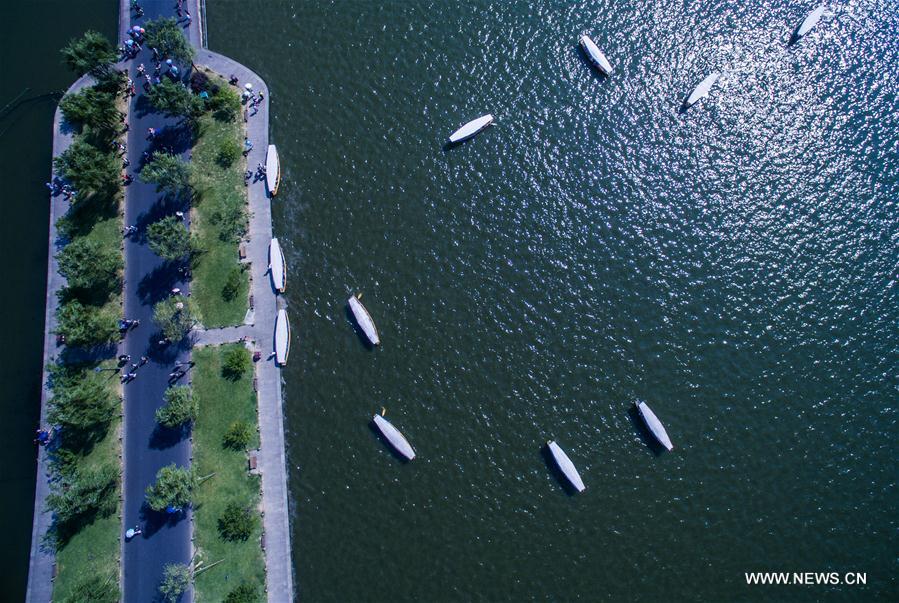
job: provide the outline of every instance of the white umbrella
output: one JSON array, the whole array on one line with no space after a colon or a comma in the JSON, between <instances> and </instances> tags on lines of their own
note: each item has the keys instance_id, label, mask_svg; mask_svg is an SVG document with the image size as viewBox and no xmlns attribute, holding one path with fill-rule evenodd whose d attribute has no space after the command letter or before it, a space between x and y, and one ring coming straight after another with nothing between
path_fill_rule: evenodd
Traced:
<instances>
[{"instance_id":1,"label":"white umbrella","mask_svg":"<svg viewBox=\"0 0 899 603\"><path fill-rule=\"evenodd\" d=\"M252 90L253 86L253 84L251 83L247 83L246 82L245 87L248 90Z\"/></svg>"}]
</instances>

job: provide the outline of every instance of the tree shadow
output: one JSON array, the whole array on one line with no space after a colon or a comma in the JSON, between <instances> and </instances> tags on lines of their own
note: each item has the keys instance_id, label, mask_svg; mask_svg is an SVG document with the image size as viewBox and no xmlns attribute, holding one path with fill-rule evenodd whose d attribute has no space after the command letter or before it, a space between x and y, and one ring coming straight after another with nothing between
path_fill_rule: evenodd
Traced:
<instances>
[{"instance_id":1,"label":"tree shadow","mask_svg":"<svg viewBox=\"0 0 899 603\"><path fill-rule=\"evenodd\" d=\"M183 275L178 270L187 264L180 261L166 261L156 267L141 278L137 288L138 295L143 304L154 304L169 297L173 288L184 279Z\"/></svg>"},{"instance_id":2,"label":"tree shadow","mask_svg":"<svg viewBox=\"0 0 899 603\"><path fill-rule=\"evenodd\" d=\"M161 450L169 448L176 445L190 435L190 426L187 424L174 428L168 428L157 423L151 435L149 445L151 449Z\"/></svg>"},{"instance_id":3,"label":"tree shadow","mask_svg":"<svg viewBox=\"0 0 899 603\"><path fill-rule=\"evenodd\" d=\"M163 151L175 155L180 155L191 149L193 142L193 132L191 127L186 122L182 121L175 124L169 125L159 130L151 143L150 148L153 152Z\"/></svg>"},{"instance_id":4,"label":"tree shadow","mask_svg":"<svg viewBox=\"0 0 899 603\"><path fill-rule=\"evenodd\" d=\"M141 507L140 512L140 516L143 525L141 537L144 539L149 539L163 528L176 526L181 521L187 518L187 513L183 510L170 514L153 510L144 502Z\"/></svg>"}]
</instances>

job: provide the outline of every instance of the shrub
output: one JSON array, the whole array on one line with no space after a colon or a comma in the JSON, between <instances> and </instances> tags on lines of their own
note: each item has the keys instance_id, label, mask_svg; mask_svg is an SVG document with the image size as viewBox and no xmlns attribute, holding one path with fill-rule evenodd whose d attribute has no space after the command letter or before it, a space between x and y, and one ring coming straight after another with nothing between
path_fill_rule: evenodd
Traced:
<instances>
[{"instance_id":1,"label":"shrub","mask_svg":"<svg viewBox=\"0 0 899 603\"><path fill-rule=\"evenodd\" d=\"M155 416L157 422L168 428L175 428L184 424L195 421L198 415L198 404L189 386L171 386L164 393L165 405L157 409Z\"/></svg>"},{"instance_id":2,"label":"shrub","mask_svg":"<svg viewBox=\"0 0 899 603\"><path fill-rule=\"evenodd\" d=\"M229 301L235 299L240 290L243 281L242 276L243 270L239 267L234 267L229 273L225 284L222 290L222 296L224 300Z\"/></svg>"},{"instance_id":3,"label":"shrub","mask_svg":"<svg viewBox=\"0 0 899 603\"><path fill-rule=\"evenodd\" d=\"M225 599L225 603L256 603L259 599L259 593L258 588L256 585L244 582L239 585L229 592Z\"/></svg>"},{"instance_id":4,"label":"shrub","mask_svg":"<svg viewBox=\"0 0 899 603\"><path fill-rule=\"evenodd\" d=\"M218 522L218 528L221 536L224 540L233 541L245 541L250 537L258 522L258 517L249 509L232 502L228 504Z\"/></svg>"},{"instance_id":5,"label":"shrub","mask_svg":"<svg viewBox=\"0 0 899 603\"><path fill-rule=\"evenodd\" d=\"M215 89L208 102L208 106L217 120L221 121L232 122L237 118L241 110L241 103L240 98L236 91L232 88L227 86L220 86Z\"/></svg>"},{"instance_id":6,"label":"shrub","mask_svg":"<svg viewBox=\"0 0 899 603\"><path fill-rule=\"evenodd\" d=\"M173 464L160 468L157 474L155 483L146 489L146 500L149 507L154 510L160 512L165 510L169 507L180 508L187 506L191 502L195 481L195 477L192 469L179 467Z\"/></svg>"},{"instance_id":7,"label":"shrub","mask_svg":"<svg viewBox=\"0 0 899 603\"><path fill-rule=\"evenodd\" d=\"M223 359L222 373L225 378L232 381L237 381L251 368L252 362L249 350L242 346L234 346L229 348L224 352Z\"/></svg>"},{"instance_id":8,"label":"shrub","mask_svg":"<svg viewBox=\"0 0 899 603\"><path fill-rule=\"evenodd\" d=\"M246 421L235 421L230 425L228 430L225 434L223 440L224 447L236 450L245 450L249 444L253 435L251 426Z\"/></svg>"},{"instance_id":9,"label":"shrub","mask_svg":"<svg viewBox=\"0 0 899 603\"><path fill-rule=\"evenodd\" d=\"M241 155L241 150L240 145L234 140L230 138L223 140L219 147L216 157L217 162L221 167L226 168L230 167Z\"/></svg>"}]
</instances>

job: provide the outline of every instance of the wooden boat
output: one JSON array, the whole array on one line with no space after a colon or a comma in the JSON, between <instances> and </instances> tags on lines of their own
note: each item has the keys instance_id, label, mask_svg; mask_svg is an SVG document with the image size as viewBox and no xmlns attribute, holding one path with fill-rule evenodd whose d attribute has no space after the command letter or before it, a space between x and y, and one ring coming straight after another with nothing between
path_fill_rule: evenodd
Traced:
<instances>
[{"instance_id":1,"label":"wooden boat","mask_svg":"<svg viewBox=\"0 0 899 603\"><path fill-rule=\"evenodd\" d=\"M650 431L657 441L669 451L673 449L672 443L664 427L657 417L644 401L636 401L634 403L638 410L641 417Z\"/></svg>"},{"instance_id":2,"label":"wooden boat","mask_svg":"<svg viewBox=\"0 0 899 603\"><path fill-rule=\"evenodd\" d=\"M610 75L613 69L610 63L602 52L589 36L585 35L582 35L579 40L580 45L588 56L593 64L606 75Z\"/></svg>"},{"instance_id":3,"label":"wooden boat","mask_svg":"<svg viewBox=\"0 0 899 603\"><path fill-rule=\"evenodd\" d=\"M825 9L825 5L821 5L811 12L804 20L797 31L796 34L797 39L808 33L819 21Z\"/></svg>"},{"instance_id":4,"label":"wooden boat","mask_svg":"<svg viewBox=\"0 0 899 603\"><path fill-rule=\"evenodd\" d=\"M374 423L380 432L388 441L398 453L408 460L413 460L416 455L414 450L410 444L400 431L381 415L375 414L373 418Z\"/></svg>"},{"instance_id":5,"label":"wooden boat","mask_svg":"<svg viewBox=\"0 0 899 603\"><path fill-rule=\"evenodd\" d=\"M555 461L559 468L571 484L580 493L586 488L575 466L567 455L553 440L547 442L547 445Z\"/></svg>"},{"instance_id":6,"label":"wooden boat","mask_svg":"<svg viewBox=\"0 0 899 603\"><path fill-rule=\"evenodd\" d=\"M701 99L709 96L709 92L712 87L720 76L720 73L712 73L703 80L694 90L687 99L686 104L687 107L691 106Z\"/></svg>"},{"instance_id":7,"label":"wooden boat","mask_svg":"<svg viewBox=\"0 0 899 603\"><path fill-rule=\"evenodd\" d=\"M371 316L359 300L358 296L351 296L348 301L349 306L357 323L372 345L378 346L380 342L378 331Z\"/></svg>"},{"instance_id":8,"label":"wooden boat","mask_svg":"<svg viewBox=\"0 0 899 603\"><path fill-rule=\"evenodd\" d=\"M491 114L487 114L469 122L462 126L449 137L450 143L457 143L472 137L480 132L493 123L494 119Z\"/></svg>"},{"instance_id":9,"label":"wooden boat","mask_svg":"<svg viewBox=\"0 0 899 603\"><path fill-rule=\"evenodd\" d=\"M267 150L266 161L265 165L266 169L266 182L269 193L273 197L277 194L281 176L279 158L277 150L274 144L270 144Z\"/></svg>"},{"instance_id":10,"label":"wooden boat","mask_svg":"<svg viewBox=\"0 0 899 603\"><path fill-rule=\"evenodd\" d=\"M279 309L276 320L275 329L274 345L275 349L276 363L281 366L286 365L290 349L290 327L286 310Z\"/></svg>"},{"instance_id":11,"label":"wooden boat","mask_svg":"<svg viewBox=\"0 0 899 603\"><path fill-rule=\"evenodd\" d=\"M277 238L272 238L269 249L270 272L274 288L280 293L284 293L286 286L286 265L283 253Z\"/></svg>"}]
</instances>

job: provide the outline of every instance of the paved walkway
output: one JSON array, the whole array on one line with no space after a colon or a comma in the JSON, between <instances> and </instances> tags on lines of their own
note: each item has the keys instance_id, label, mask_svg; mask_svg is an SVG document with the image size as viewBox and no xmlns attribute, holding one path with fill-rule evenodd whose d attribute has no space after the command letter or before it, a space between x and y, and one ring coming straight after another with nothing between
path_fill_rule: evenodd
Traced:
<instances>
[{"instance_id":1,"label":"paved walkway","mask_svg":"<svg viewBox=\"0 0 899 603\"><path fill-rule=\"evenodd\" d=\"M45 448L39 446L29 569L26 597L27 602L43 603L51 600L55 565L55 552L53 548L43 546L43 538L52 525L53 515L46 509L45 500L50 491L48 479L50 474L48 453ZM58 305L58 292L66 285L66 280L58 271L58 263L55 256L62 249L63 243L59 238L55 222L69 210L69 203L62 194L50 195L48 246L48 263L45 320L40 425L47 425L47 403L51 393L47 385L49 378L49 368L62 350L62 346L58 346L53 332L57 329L56 313ZM58 107L54 115L52 153L54 158L63 153L72 143L74 135L63 123L61 111ZM92 83L90 76L82 76L67 90L66 94L76 92ZM51 169L51 179L57 176L56 170Z\"/></svg>"}]
</instances>

